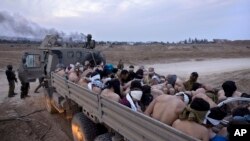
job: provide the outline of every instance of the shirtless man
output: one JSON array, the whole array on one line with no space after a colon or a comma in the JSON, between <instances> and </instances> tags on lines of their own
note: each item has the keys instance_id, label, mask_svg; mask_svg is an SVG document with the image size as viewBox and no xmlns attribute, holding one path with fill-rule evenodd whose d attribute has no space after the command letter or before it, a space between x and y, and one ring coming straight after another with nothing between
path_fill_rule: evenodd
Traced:
<instances>
[{"instance_id":1,"label":"shirtless man","mask_svg":"<svg viewBox=\"0 0 250 141\"><path fill-rule=\"evenodd\" d=\"M161 93L156 93L159 94L165 94L174 95L175 93L175 89L171 86L173 85L166 83L168 82L163 82L163 83L155 85L152 86L152 89L158 90L156 91ZM160 92L161 90L162 92Z\"/></svg>"},{"instance_id":2,"label":"shirtless man","mask_svg":"<svg viewBox=\"0 0 250 141\"><path fill-rule=\"evenodd\" d=\"M163 91L159 90L160 89L151 88L151 95L152 95L154 99L161 95L164 95Z\"/></svg>"},{"instance_id":3,"label":"shirtless man","mask_svg":"<svg viewBox=\"0 0 250 141\"><path fill-rule=\"evenodd\" d=\"M160 84L161 81L159 77L155 75L151 78L149 85L150 84L152 86Z\"/></svg>"},{"instance_id":4,"label":"shirtless man","mask_svg":"<svg viewBox=\"0 0 250 141\"><path fill-rule=\"evenodd\" d=\"M209 131L205 126L201 125L206 116L207 111L210 109L209 103L208 103L204 100L200 98L195 98L191 103L185 110L189 111L188 112L184 112L182 113L187 113L183 119L178 119L175 121L174 122L172 126L177 129L191 136L203 141L209 141ZM198 114L199 116L199 117L197 116Z\"/></svg>"},{"instance_id":5,"label":"shirtless man","mask_svg":"<svg viewBox=\"0 0 250 141\"><path fill-rule=\"evenodd\" d=\"M222 101L228 98L229 97L241 97L241 95L242 93L238 91L236 91L237 89L236 85L234 81L226 81L222 84L222 88L224 88L218 92L218 100L221 101Z\"/></svg>"},{"instance_id":6,"label":"shirtless man","mask_svg":"<svg viewBox=\"0 0 250 141\"><path fill-rule=\"evenodd\" d=\"M102 83L100 74L96 72L93 72L91 75L90 81L92 81L88 83L88 89L93 91L94 92L98 94L100 94L103 87L103 83Z\"/></svg>"},{"instance_id":7,"label":"shirtless man","mask_svg":"<svg viewBox=\"0 0 250 141\"><path fill-rule=\"evenodd\" d=\"M144 76L143 80L144 84L150 85L151 83L152 78L155 74L154 69L155 68L151 67L149 69L148 67L147 73L144 74Z\"/></svg>"},{"instance_id":8,"label":"shirtless man","mask_svg":"<svg viewBox=\"0 0 250 141\"><path fill-rule=\"evenodd\" d=\"M76 68L71 68L71 69L68 74L68 76L69 80L75 83L79 83L78 82L80 79L80 74L81 76L80 72L79 67L74 67Z\"/></svg>"},{"instance_id":9,"label":"shirtless man","mask_svg":"<svg viewBox=\"0 0 250 141\"><path fill-rule=\"evenodd\" d=\"M185 87L184 88L183 81L181 79L176 76L178 75L167 75L167 78L166 76L168 84L171 84L172 86L175 90L175 91L180 92L180 91L184 91Z\"/></svg>"},{"instance_id":10,"label":"shirtless man","mask_svg":"<svg viewBox=\"0 0 250 141\"><path fill-rule=\"evenodd\" d=\"M84 63L84 67L83 72L81 76L82 77L86 77L86 75L94 71L94 65L90 64L90 62L89 61L85 61Z\"/></svg>"},{"instance_id":11,"label":"shirtless man","mask_svg":"<svg viewBox=\"0 0 250 141\"><path fill-rule=\"evenodd\" d=\"M113 101L119 102L120 98L119 94L120 95L121 94L120 87L120 83L118 79L113 79L107 82L106 83L107 87L101 92L101 95L108 98L109 99Z\"/></svg>"},{"instance_id":12,"label":"shirtless man","mask_svg":"<svg viewBox=\"0 0 250 141\"><path fill-rule=\"evenodd\" d=\"M127 81L129 73L127 70L123 70L120 72L119 79L121 84L123 87L126 82L127 84Z\"/></svg>"},{"instance_id":13,"label":"shirtless man","mask_svg":"<svg viewBox=\"0 0 250 141\"><path fill-rule=\"evenodd\" d=\"M193 99L198 98L196 97L201 98L209 103L211 109L212 108L217 106L217 104L215 102L204 93L199 93L195 94L192 98Z\"/></svg>"},{"instance_id":14,"label":"shirtless man","mask_svg":"<svg viewBox=\"0 0 250 141\"><path fill-rule=\"evenodd\" d=\"M64 75L65 77L65 68L63 64L58 64L56 67L55 73L58 74L58 75L63 77Z\"/></svg>"},{"instance_id":15,"label":"shirtless man","mask_svg":"<svg viewBox=\"0 0 250 141\"><path fill-rule=\"evenodd\" d=\"M226 126L225 128L221 123L221 122L227 115L227 110L225 106L221 106L223 107L216 107L212 108L207 112L205 120L204 119L203 124L209 129L210 141L225 141L228 139L224 138L227 136Z\"/></svg>"},{"instance_id":16,"label":"shirtless man","mask_svg":"<svg viewBox=\"0 0 250 141\"><path fill-rule=\"evenodd\" d=\"M182 92L183 93L178 93L175 95L161 95L154 99L147 108L145 112L145 114L164 123L168 125L172 125L173 122L177 119L178 119L179 114L184 110L186 106L189 102L191 98L186 94Z\"/></svg>"},{"instance_id":17,"label":"shirtless man","mask_svg":"<svg viewBox=\"0 0 250 141\"><path fill-rule=\"evenodd\" d=\"M199 124L193 121L183 120L178 119L173 123L173 127L187 134L188 135L189 135L203 141L209 141L209 131L206 127Z\"/></svg>"}]
</instances>

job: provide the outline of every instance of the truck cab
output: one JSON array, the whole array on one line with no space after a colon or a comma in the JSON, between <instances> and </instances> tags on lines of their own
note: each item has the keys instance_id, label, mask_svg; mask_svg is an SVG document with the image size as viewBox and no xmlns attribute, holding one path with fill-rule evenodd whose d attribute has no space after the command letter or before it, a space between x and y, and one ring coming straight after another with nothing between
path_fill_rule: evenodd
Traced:
<instances>
[{"instance_id":1,"label":"truck cab","mask_svg":"<svg viewBox=\"0 0 250 141\"><path fill-rule=\"evenodd\" d=\"M26 83L31 82L35 82L37 78L48 76L49 77L50 72L55 70L57 64L62 64L65 66L67 66L73 63L80 62L78 63L83 63L88 60L88 61L93 60L96 65L102 62L103 63L105 64L106 62L105 56L99 51L94 50L95 47L89 48L79 47L79 44L74 47L70 46L73 44L64 43L62 42L60 37L57 35L47 35L39 48L39 49L32 51L28 52L24 52L23 56L22 57L20 65L18 69L18 76L21 82L25 82Z\"/></svg>"},{"instance_id":2,"label":"truck cab","mask_svg":"<svg viewBox=\"0 0 250 141\"><path fill-rule=\"evenodd\" d=\"M18 76L21 82L25 82L26 83L31 82L35 82L37 78L42 77L44 74L45 59L45 55L44 52L38 51L32 51L30 52L24 52L23 56L22 57L20 65L18 69Z\"/></svg>"}]
</instances>

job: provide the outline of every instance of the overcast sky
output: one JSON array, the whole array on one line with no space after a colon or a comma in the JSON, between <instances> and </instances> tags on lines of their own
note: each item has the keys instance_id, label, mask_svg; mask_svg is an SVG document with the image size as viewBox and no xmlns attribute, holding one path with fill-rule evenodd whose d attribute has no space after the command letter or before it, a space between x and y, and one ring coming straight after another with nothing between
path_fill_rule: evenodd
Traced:
<instances>
[{"instance_id":1,"label":"overcast sky","mask_svg":"<svg viewBox=\"0 0 250 141\"><path fill-rule=\"evenodd\" d=\"M229 39L235 40L240 39L250 39L250 0L1 0L0 11L5 11L16 14L19 14L43 27L50 28L54 28L68 33L73 32L91 33L96 40L125 41L177 41L186 39L190 37L205 38L210 40L214 38Z\"/></svg>"}]
</instances>

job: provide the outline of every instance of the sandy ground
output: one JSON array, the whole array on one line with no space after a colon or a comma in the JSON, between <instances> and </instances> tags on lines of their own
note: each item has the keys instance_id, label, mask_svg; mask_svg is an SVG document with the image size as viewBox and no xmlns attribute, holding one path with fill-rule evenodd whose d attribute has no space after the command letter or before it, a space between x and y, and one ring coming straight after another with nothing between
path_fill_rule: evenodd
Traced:
<instances>
[{"instance_id":1,"label":"sandy ground","mask_svg":"<svg viewBox=\"0 0 250 141\"><path fill-rule=\"evenodd\" d=\"M34 83L31 83L31 87L29 95L31 96L25 99L20 99L20 84L17 85L15 91L19 94L12 98L7 98L8 88L8 84L6 80L4 72L0 72L0 88L1 86L0 95L0 131L1 141L39 141L43 140L48 141L68 141L72 140L71 130L70 125L70 121L66 120L63 114L56 114L52 115L47 112L45 108L44 102L44 98L42 93L42 89L39 89L40 93L33 93L35 87L37 86L38 82ZM20 116L26 115L33 112L36 112L28 116L21 118L16 118ZM7 119L10 121L3 121Z\"/></svg>"},{"instance_id":2,"label":"sandy ground","mask_svg":"<svg viewBox=\"0 0 250 141\"><path fill-rule=\"evenodd\" d=\"M150 46L143 47L139 46L134 47L130 46L116 46L113 48L108 48L104 46L98 47L99 50L103 50L108 62L116 64L120 58L128 65L132 64L138 66L143 64L147 67L151 66L155 67L156 71L162 74L174 73L182 77L184 80L187 79L192 71L197 71L200 75L199 80L200 82L210 84L215 87L220 87L225 80L235 80L240 91L250 93L250 43L245 44L227 44L223 45L219 44L211 45L170 46L158 46L154 47ZM43 94L41 88L39 94L33 92L38 82L31 84L30 97L23 100L20 99L20 82L16 87L16 92L19 94L12 98L7 98L8 85L4 71L7 64L12 63L16 71L23 51L31 50L35 49L32 45L0 44L0 116L0 133L1 141L36 141L40 140L45 141L55 141L59 140L64 141L73 141L70 126L70 121L66 120L63 114L58 114L50 115L45 109ZM22 118L16 118L33 112L38 110L39 111Z\"/></svg>"},{"instance_id":3,"label":"sandy ground","mask_svg":"<svg viewBox=\"0 0 250 141\"><path fill-rule=\"evenodd\" d=\"M145 65L145 67L153 67L157 69L156 71L161 74L165 75L174 73L177 74L182 77L188 76L191 73L195 71L199 73L201 76L206 75L211 75L215 73L228 72L246 69L250 69L250 58L236 58L232 59L212 59L199 61L195 60L179 62L175 63L156 64L150 65Z\"/></svg>"}]
</instances>

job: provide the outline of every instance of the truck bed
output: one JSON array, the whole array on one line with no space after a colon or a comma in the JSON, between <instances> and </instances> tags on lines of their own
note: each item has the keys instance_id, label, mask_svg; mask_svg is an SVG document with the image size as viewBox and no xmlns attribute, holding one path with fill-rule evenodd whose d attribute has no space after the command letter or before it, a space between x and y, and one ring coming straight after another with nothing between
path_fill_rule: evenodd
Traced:
<instances>
[{"instance_id":1,"label":"truck bed","mask_svg":"<svg viewBox=\"0 0 250 141\"><path fill-rule=\"evenodd\" d=\"M61 95L62 97L70 99L82 107L82 112L92 120L96 123L99 123L107 125L115 131L122 135L127 139L131 141L154 141L152 140L159 141L196 141L198 140L185 134L167 125L156 120L141 113L132 111L131 109L116 102L110 100L104 97L76 84L71 82L60 76L52 72L51 76L51 80L52 86L56 88L57 93Z\"/></svg>"}]
</instances>

